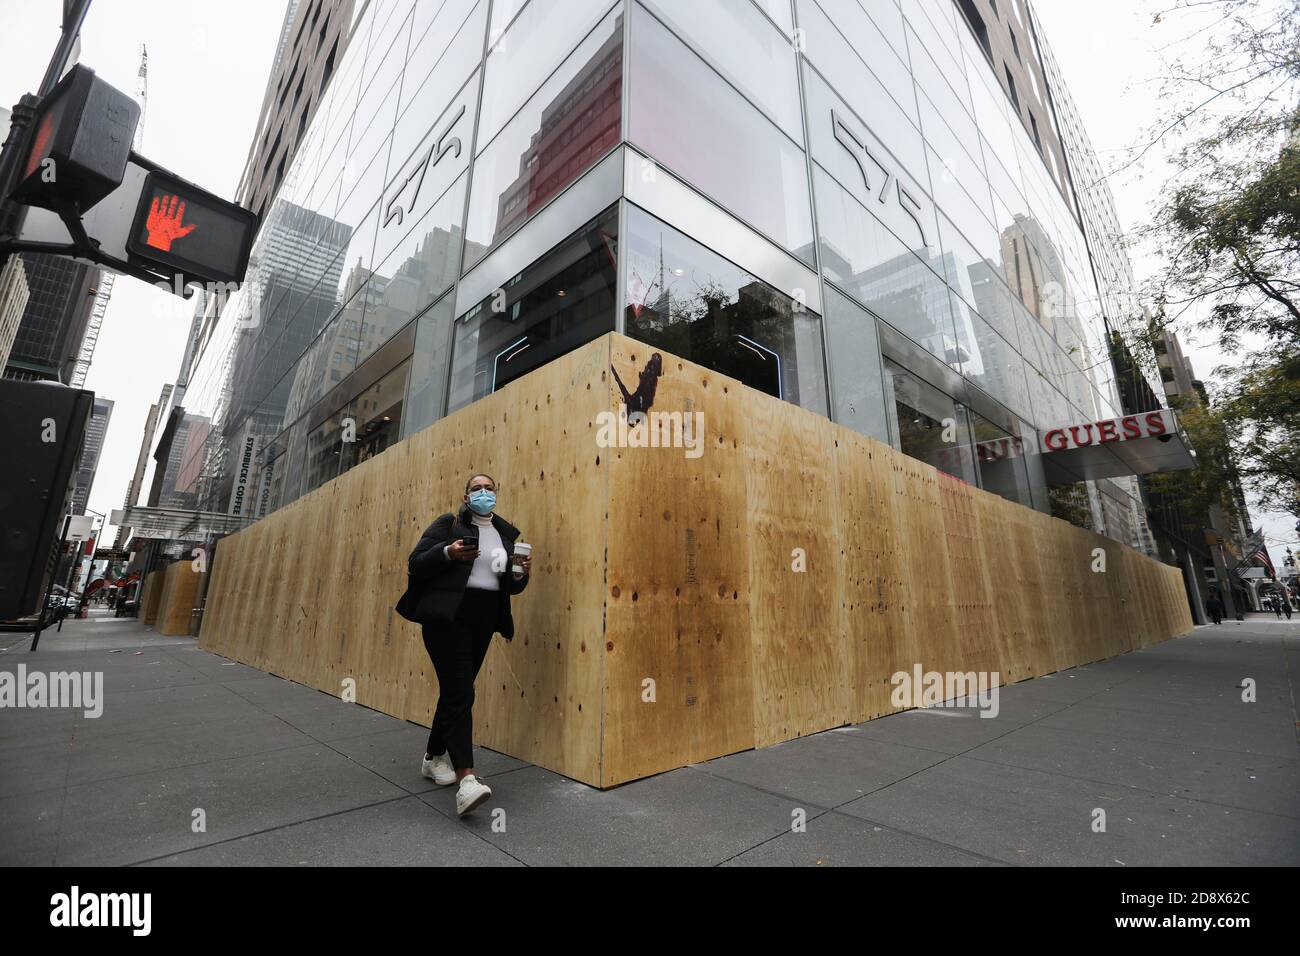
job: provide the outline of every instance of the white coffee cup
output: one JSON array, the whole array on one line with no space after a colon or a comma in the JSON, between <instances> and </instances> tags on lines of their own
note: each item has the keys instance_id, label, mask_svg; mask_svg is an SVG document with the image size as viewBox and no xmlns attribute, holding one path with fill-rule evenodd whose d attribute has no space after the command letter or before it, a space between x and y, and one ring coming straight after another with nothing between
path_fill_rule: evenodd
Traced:
<instances>
[{"instance_id":1,"label":"white coffee cup","mask_svg":"<svg viewBox=\"0 0 1300 956\"><path fill-rule=\"evenodd\" d=\"M515 541L513 553L515 558L531 556L531 544L521 541ZM512 573L520 578L523 574L523 568L519 563L516 562L512 563Z\"/></svg>"}]
</instances>

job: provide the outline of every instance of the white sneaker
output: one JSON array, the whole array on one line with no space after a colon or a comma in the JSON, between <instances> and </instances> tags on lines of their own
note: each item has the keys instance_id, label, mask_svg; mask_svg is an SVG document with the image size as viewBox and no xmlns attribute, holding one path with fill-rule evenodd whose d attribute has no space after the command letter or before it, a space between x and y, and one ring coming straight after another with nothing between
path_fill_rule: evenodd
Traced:
<instances>
[{"instance_id":1,"label":"white sneaker","mask_svg":"<svg viewBox=\"0 0 1300 956\"><path fill-rule=\"evenodd\" d=\"M430 758L423 758L421 772L424 777L431 779L436 783L443 786L450 785L456 782L456 776L447 752Z\"/></svg>"},{"instance_id":2,"label":"white sneaker","mask_svg":"<svg viewBox=\"0 0 1300 956\"><path fill-rule=\"evenodd\" d=\"M479 781L472 773L461 779L456 798L458 816L466 814L486 801L492 794L491 789Z\"/></svg>"}]
</instances>

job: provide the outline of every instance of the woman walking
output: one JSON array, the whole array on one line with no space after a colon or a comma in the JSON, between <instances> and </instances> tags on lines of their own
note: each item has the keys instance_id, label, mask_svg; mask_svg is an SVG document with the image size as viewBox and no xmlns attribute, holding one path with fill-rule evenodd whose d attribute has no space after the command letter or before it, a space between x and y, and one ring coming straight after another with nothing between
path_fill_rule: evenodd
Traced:
<instances>
[{"instance_id":1,"label":"woman walking","mask_svg":"<svg viewBox=\"0 0 1300 956\"><path fill-rule=\"evenodd\" d=\"M472 707L475 697L474 682L494 633L499 631L508 642L514 636L510 597L523 591L528 584L531 559L527 554L514 557L519 530L495 513L497 486L491 475L475 474L467 482L460 512L442 514L427 528L408 560L408 587L396 609L403 617L421 623L425 646L439 680L439 697L421 769L423 775L444 786L458 783L457 814L464 815L487 800L493 793L474 772L472 754Z\"/></svg>"}]
</instances>

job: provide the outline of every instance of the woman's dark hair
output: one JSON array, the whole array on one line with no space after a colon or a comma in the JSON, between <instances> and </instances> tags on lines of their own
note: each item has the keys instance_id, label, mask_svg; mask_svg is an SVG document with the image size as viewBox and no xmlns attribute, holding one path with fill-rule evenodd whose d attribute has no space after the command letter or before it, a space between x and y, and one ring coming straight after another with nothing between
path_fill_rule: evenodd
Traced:
<instances>
[{"instance_id":1,"label":"woman's dark hair","mask_svg":"<svg viewBox=\"0 0 1300 956\"><path fill-rule=\"evenodd\" d=\"M485 473L473 473L467 480L465 490L465 494L468 495L471 485L475 477L487 477L492 483L495 489L497 486L497 482L492 476Z\"/></svg>"}]
</instances>

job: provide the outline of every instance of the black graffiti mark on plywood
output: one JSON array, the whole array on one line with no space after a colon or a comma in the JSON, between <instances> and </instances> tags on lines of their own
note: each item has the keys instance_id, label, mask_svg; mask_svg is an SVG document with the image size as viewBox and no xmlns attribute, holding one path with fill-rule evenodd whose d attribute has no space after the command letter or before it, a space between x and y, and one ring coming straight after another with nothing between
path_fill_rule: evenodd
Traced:
<instances>
[{"instance_id":1,"label":"black graffiti mark on plywood","mask_svg":"<svg viewBox=\"0 0 1300 956\"><path fill-rule=\"evenodd\" d=\"M611 369L628 410L629 422L635 414L645 415L652 406L657 388L657 382L662 373L662 358L660 353L654 352L640 373L637 387L634 392L629 392L619 376L617 371L611 364Z\"/></svg>"}]
</instances>

